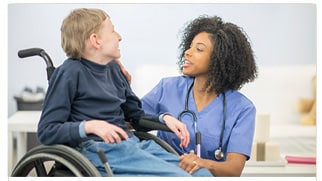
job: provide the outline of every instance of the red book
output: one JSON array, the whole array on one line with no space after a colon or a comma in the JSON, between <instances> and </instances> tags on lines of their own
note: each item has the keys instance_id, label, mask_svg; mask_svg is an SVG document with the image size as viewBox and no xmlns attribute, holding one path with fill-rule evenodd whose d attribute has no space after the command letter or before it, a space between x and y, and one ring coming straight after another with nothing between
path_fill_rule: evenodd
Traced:
<instances>
[{"instance_id":1,"label":"red book","mask_svg":"<svg viewBox=\"0 0 322 181\"><path fill-rule=\"evenodd\" d=\"M285 159L289 162L287 163L303 164L316 164L316 157L311 157L295 156L285 156Z\"/></svg>"}]
</instances>

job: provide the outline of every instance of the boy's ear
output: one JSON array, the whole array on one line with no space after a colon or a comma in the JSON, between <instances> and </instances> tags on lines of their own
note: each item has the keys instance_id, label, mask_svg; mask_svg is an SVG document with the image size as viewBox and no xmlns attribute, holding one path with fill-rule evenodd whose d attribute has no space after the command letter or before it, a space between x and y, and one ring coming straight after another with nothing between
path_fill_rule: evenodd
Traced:
<instances>
[{"instance_id":1,"label":"boy's ear","mask_svg":"<svg viewBox=\"0 0 322 181\"><path fill-rule=\"evenodd\" d=\"M101 46L99 39L98 40L98 35L94 33L90 35L89 39L89 43L94 47L98 49L99 47L100 49L100 44Z\"/></svg>"}]
</instances>

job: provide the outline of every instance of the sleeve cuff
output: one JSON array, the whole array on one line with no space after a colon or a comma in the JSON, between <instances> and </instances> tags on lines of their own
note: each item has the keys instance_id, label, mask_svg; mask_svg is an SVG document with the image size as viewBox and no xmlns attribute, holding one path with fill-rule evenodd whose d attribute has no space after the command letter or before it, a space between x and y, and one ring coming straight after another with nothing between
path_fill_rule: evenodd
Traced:
<instances>
[{"instance_id":1,"label":"sleeve cuff","mask_svg":"<svg viewBox=\"0 0 322 181\"><path fill-rule=\"evenodd\" d=\"M164 113L159 115L159 120L160 122L165 123L164 119L162 118L166 115L172 115L169 113Z\"/></svg>"},{"instance_id":2,"label":"sleeve cuff","mask_svg":"<svg viewBox=\"0 0 322 181\"><path fill-rule=\"evenodd\" d=\"M84 126L85 120L81 122L79 126L79 134L81 138L86 138L87 136L85 132L85 127Z\"/></svg>"}]
</instances>

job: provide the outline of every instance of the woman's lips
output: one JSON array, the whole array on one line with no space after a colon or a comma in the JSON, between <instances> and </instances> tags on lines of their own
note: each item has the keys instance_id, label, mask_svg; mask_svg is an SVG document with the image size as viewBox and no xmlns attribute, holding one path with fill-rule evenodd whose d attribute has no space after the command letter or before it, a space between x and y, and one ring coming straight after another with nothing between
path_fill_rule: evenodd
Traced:
<instances>
[{"instance_id":1,"label":"woman's lips","mask_svg":"<svg viewBox=\"0 0 322 181\"><path fill-rule=\"evenodd\" d=\"M184 60L184 62L183 67L184 67L188 66L192 64L189 60Z\"/></svg>"}]
</instances>

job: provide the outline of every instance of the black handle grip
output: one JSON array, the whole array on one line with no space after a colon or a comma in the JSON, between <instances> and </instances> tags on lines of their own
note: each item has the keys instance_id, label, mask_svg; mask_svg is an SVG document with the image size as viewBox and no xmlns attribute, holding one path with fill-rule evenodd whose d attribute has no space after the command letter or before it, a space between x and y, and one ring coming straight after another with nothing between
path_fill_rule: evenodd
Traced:
<instances>
[{"instance_id":1,"label":"black handle grip","mask_svg":"<svg viewBox=\"0 0 322 181\"><path fill-rule=\"evenodd\" d=\"M108 176L110 177L113 176L113 173L107 161L107 159L103 151L103 150L100 149L98 152L98 154L100 158L102 163L103 163L105 170L106 171Z\"/></svg>"},{"instance_id":2,"label":"black handle grip","mask_svg":"<svg viewBox=\"0 0 322 181\"><path fill-rule=\"evenodd\" d=\"M41 52L45 51L44 50L40 48L28 48L30 49L26 49L18 51L18 55L20 58L24 58L39 55L37 56L41 56Z\"/></svg>"},{"instance_id":3,"label":"black handle grip","mask_svg":"<svg viewBox=\"0 0 322 181\"><path fill-rule=\"evenodd\" d=\"M137 127L133 127L137 130L141 130L141 129L146 131L157 130L162 130L172 132L167 126L166 124L159 122L152 121L143 119L141 119L134 122L134 125L135 123Z\"/></svg>"},{"instance_id":4,"label":"black handle grip","mask_svg":"<svg viewBox=\"0 0 322 181\"><path fill-rule=\"evenodd\" d=\"M39 56L43 58L47 66L47 79L50 80L50 78L55 69L55 68L52 61L50 57L43 49L39 48L28 48L30 49L26 49L18 51L18 55L20 58L24 58L34 56Z\"/></svg>"},{"instance_id":5,"label":"black handle grip","mask_svg":"<svg viewBox=\"0 0 322 181\"><path fill-rule=\"evenodd\" d=\"M198 131L196 134L196 144L201 144L201 133Z\"/></svg>"},{"instance_id":6,"label":"black handle grip","mask_svg":"<svg viewBox=\"0 0 322 181\"><path fill-rule=\"evenodd\" d=\"M107 163L107 159L104 154L104 152L100 149L98 152L98 154L102 163L104 164Z\"/></svg>"}]
</instances>

